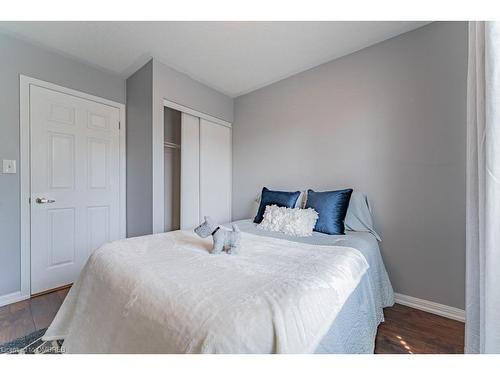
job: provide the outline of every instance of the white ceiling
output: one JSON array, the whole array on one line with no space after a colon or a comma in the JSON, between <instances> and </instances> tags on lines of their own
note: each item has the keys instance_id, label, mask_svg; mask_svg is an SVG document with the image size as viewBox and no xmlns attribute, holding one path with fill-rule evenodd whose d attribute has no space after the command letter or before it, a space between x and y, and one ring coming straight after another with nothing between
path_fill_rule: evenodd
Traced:
<instances>
[{"instance_id":1,"label":"white ceiling","mask_svg":"<svg viewBox=\"0 0 500 375\"><path fill-rule=\"evenodd\" d=\"M232 97L238 96L326 62L424 25L429 22L331 22L0 22L0 30L49 49L119 75L126 78L152 57L197 80Z\"/></svg>"}]
</instances>

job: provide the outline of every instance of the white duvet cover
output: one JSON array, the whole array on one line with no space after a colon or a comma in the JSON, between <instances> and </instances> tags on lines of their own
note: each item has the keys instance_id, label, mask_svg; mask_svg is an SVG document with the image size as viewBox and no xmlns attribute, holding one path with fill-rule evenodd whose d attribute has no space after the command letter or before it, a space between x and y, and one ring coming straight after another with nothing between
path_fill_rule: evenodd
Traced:
<instances>
[{"instance_id":1,"label":"white duvet cover","mask_svg":"<svg viewBox=\"0 0 500 375\"><path fill-rule=\"evenodd\" d=\"M211 255L208 251L211 247L211 238L201 239L191 232L177 231L163 234L128 239L107 244L92 255L45 335L44 340L64 339L64 349L69 353L312 353L328 330L346 300L358 284L368 267L366 260L358 250L348 247L312 245L242 233L242 247L239 255Z\"/></svg>"}]
</instances>

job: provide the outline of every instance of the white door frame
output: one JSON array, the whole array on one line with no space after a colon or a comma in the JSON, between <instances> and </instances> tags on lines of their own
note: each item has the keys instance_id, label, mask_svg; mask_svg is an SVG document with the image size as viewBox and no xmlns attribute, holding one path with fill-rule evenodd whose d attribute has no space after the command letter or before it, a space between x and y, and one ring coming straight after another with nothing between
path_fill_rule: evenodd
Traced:
<instances>
[{"instance_id":1,"label":"white door frame","mask_svg":"<svg viewBox=\"0 0 500 375\"><path fill-rule=\"evenodd\" d=\"M21 284L19 300L30 298L31 292L31 230L30 232L31 221L30 202L31 188L30 175L31 177L30 162L30 86L32 85L59 92L65 94L107 105L119 109L119 115L120 173L120 238L126 238L126 141L126 129L125 104L116 102L78 91L44 81L26 76L20 74L20 188L21 196L20 194L21 254Z\"/></svg>"},{"instance_id":2,"label":"white door frame","mask_svg":"<svg viewBox=\"0 0 500 375\"><path fill-rule=\"evenodd\" d=\"M163 106L171 108L176 110L182 112L210 121L217 124L231 128L232 124L229 122L219 118L191 108L167 99L163 99Z\"/></svg>"}]
</instances>

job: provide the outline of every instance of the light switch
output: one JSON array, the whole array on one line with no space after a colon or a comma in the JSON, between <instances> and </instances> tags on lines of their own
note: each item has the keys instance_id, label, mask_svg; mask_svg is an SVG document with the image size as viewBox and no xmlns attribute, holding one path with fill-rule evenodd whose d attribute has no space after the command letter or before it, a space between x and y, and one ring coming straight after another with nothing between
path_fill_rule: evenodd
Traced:
<instances>
[{"instance_id":1,"label":"light switch","mask_svg":"<svg viewBox=\"0 0 500 375\"><path fill-rule=\"evenodd\" d=\"M16 160L3 160L3 170L2 170L4 174L8 174L10 173L15 174L16 172Z\"/></svg>"}]
</instances>

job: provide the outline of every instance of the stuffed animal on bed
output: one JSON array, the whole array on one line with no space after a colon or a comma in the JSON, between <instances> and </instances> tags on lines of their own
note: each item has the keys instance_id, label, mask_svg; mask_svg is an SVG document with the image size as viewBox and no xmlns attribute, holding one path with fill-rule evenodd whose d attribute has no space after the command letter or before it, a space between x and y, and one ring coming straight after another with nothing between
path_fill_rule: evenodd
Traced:
<instances>
[{"instance_id":1,"label":"stuffed animal on bed","mask_svg":"<svg viewBox=\"0 0 500 375\"><path fill-rule=\"evenodd\" d=\"M194 229L194 232L201 237L205 238L212 234L213 238L213 248L211 252L213 254L218 254L225 250L229 254L237 254L240 248L241 234L239 229L236 224L232 224L232 231L217 225L210 217L204 216L204 222Z\"/></svg>"}]
</instances>

